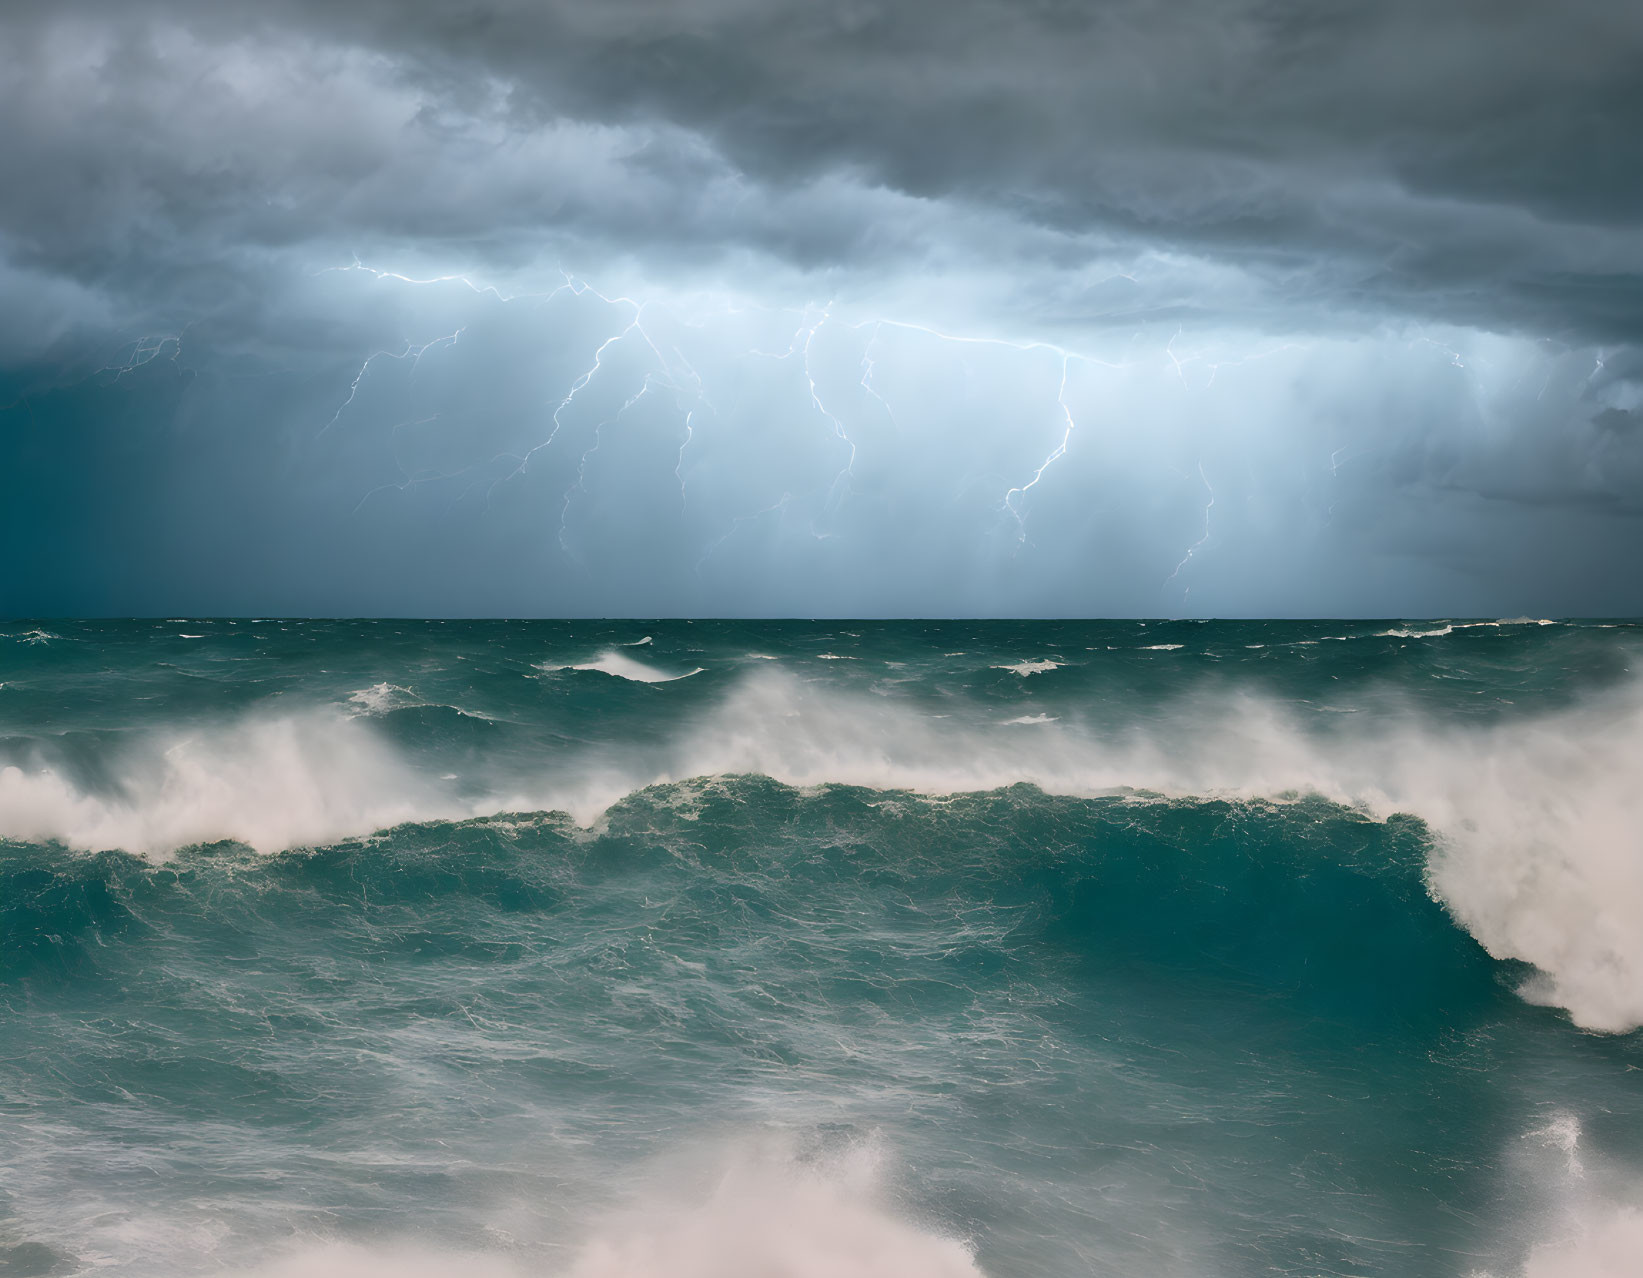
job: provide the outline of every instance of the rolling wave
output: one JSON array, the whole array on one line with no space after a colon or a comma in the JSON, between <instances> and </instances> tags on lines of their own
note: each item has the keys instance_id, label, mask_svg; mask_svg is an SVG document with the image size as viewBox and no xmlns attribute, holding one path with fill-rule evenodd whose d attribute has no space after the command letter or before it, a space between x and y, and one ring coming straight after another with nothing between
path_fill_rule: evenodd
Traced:
<instances>
[{"instance_id":1,"label":"rolling wave","mask_svg":"<svg viewBox=\"0 0 1643 1278\"><path fill-rule=\"evenodd\" d=\"M159 857L191 844L230 839L264 852L318 845L412 821L463 820L507 811L564 810L586 825L636 789L703 776L757 774L796 786L847 785L945 796L1029 784L1051 794L1086 796L1140 792L1180 798L1275 798L1312 793L1382 820L1400 811L1418 816L1433 833L1428 886L1493 956L1528 961L1541 973L1522 988L1527 998L1563 1006L1585 1028L1618 1032L1643 1024L1643 807L1633 764L1643 746L1643 704L1638 685L1525 722L1481 726L1434 723L1412 708L1384 707L1350 734L1326 732L1275 701L1235 692L1183 701L1140 721L1019 715L1032 729L1000 735L978 707L951 707L939 715L915 704L816 684L767 665L742 676L723 697L652 740L610 743L523 757L505 752L461 758L462 774L432 776L364 718L318 709L279 716L255 714L207 729L150 733L120 756L112 785L87 786L51 765L0 770L0 836L87 849L119 848Z\"/></svg>"}]
</instances>

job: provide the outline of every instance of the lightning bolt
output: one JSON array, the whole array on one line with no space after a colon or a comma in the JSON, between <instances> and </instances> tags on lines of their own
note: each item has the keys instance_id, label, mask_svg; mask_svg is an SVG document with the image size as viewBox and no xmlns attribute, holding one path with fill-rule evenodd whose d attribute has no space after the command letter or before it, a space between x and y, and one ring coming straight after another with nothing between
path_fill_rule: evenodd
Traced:
<instances>
[{"instance_id":1,"label":"lightning bolt","mask_svg":"<svg viewBox=\"0 0 1643 1278\"><path fill-rule=\"evenodd\" d=\"M132 343L129 356L120 363L99 368L91 375L96 376L105 372L114 372L116 383L127 374L164 356L174 363L180 355L182 338L176 334L143 336Z\"/></svg>"},{"instance_id":2,"label":"lightning bolt","mask_svg":"<svg viewBox=\"0 0 1643 1278\"><path fill-rule=\"evenodd\" d=\"M811 403L815 409L831 426L835 435L849 450L846 465L834 476L823 510L832 511L843 499L840 493L841 485L847 493L854 478L854 467L857 457L857 447L838 418L826 408L821 399L811 364L811 351L816 335L831 316L831 301L813 326L808 329L802 348L802 365Z\"/></svg>"},{"instance_id":3,"label":"lightning bolt","mask_svg":"<svg viewBox=\"0 0 1643 1278\"><path fill-rule=\"evenodd\" d=\"M466 328L460 328L450 334L435 338L418 346L407 341L405 349L397 352L379 351L367 357L352 381L348 395L318 434L322 436L338 423L343 413L353 402L372 364L379 359L385 358L400 361L410 358L413 376L425 353L433 347L447 347L455 344Z\"/></svg>"},{"instance_id":4,"label":"lightning bolt","mask_svg":"<svg viewBox=\"0 0 1643 1278\"><path fill-rule=\"evenodd\" d=\"M1178 327L1177 331L1169 340L1165 348L1165 354L1172 364L1175 373L1182 386L1186 385L1184 370L1185 365L1196 362L1199 357L1195 355L1190 355L1184 360L1175 353L1174 344L1182 336L1182 329Z\"/></svg>"},{"instance_id":5,"label":"lightning bolt","mask_svg":"<svg viewBox=\"0 0 1643 1278\"><path fill-rule=\"evenodd\" d=\"M873 326L875 343L880 331L886 327L921 333L949 344L991 346L1021 352L1048 351L1060 359L1060 374L1057 399L1064 427L1061 439L1035 470L1026 483L1008 490L1001 504L1017 522L1017 547L1026 541L1025 513L1020 504L1027 491L1039 484L1048 470L1065 455L1077 425L1066 399L1066 390L1072 362L1076 360L1094 366L1116 370L1126 368L1128 363L1115 363L1042 340L1018 341L1002 338L949 333L921 324L884 317L880 317L850 326L859 329ZM868 366L862 381L866 387L873 366L864 352L864 363ZM867 389L889 410L890 405L868 385Z\"/></svg>"},{"instance_id":6,"label":"lightning bolt","mask_svg":"<svg viewBox=\"0 0 1643 1278\"><path fill-rule=\"evenodd\" d=\"M608 296L586 282L561 271L562 284L546 293L510 293L461 273L421 276L367 266L356 257L351 264L328 269L359 272L375 281L421 287L451 283L504 304L525 296L553 298L562 292L593 297L615 312L615 322L593 349L590 360L552 400L540 441L525 450L495 455L488 465L503 467L478 482L488 485L487 503L502 485L531 468L540 453L559 446L572 427L574 410L613 372L612 355L625 343L644 344L638 370L624 358L620 377L643 375L643 382L609 415L595 425L561 501L557 537L561 550L571 555L575 540L571 534L578 493L587 494L593 461L606 439L606 433L648 395L669 394L681 418L673 473L678 485L680 518L690 509L687 468L693 449L701 444L705 411L717 415L702 376L676 345L662 343L647 324L652 301L626 296ZM826 330L839 329L862 333L857 384L896 424L896 411L877 383L889 334L901 330L956 347L974 346L1024 354L1043 352L1056 360L1055 418L1059 426L1050 449L1026 475L1003 493L998 506L1013 519L1016 547L1027 544L1031 492L1049 480L1068 454L1080 424L1069 396L1075 362L1112 370L1131 367L1131 355L1118 363L1049 341L950 332L894 316L840 317L833 301L803 308L785 349L750 349L747 356L793 361L802 377L802 399L841 446L842 463L823 489L819 484L820 514L812 517L810 531L818 540L839 536L827 523L853 493L862 446L835 405L820 359ZM456 343L465 329L420 344L375 352L364 360L326 430L337 423L369 382L374 366L385 360L407 362L414 372L423 358ZM1163 348L1167 367L1184 387L1193 362L1208 369L1206 386L1213 386L1220 369L1291 349L1293 342L1238 359L1213 362L1180 349L1185 329L1178 327ZM801 499L786 490L778 500L757 510L733 516L694 561L697 573L740 531ZM1173 585L1209 544L1216 496L1201 460L1197 471L1206 493L1203 534L1186 551L1164 584ZM417 471L388 487L402 489L453 476ZM709 312L695 306L678 319L688 327L702 328ZM793 309L753 306L749 309L774 315L793 314ZM1330 457L1331 474L1338 474L1345 453L1339 449ZM725 314L742 314L744 303L725 305ZM799 490L811 502L809 486Z\"/></svg>"},{"instance_id":7,"label":"lightning bolt","mask_svg":"<svg viewBox=\"0 0 1643 1278\"><path fill-rule=\"evenodd\" d=\"M596 348L592 363L574 382L555 408L551 417L551 428L546 438L518 458L514 469L496 483L503 483L523 472L536 454L550 447L556 440L563 426L562 416L572 405L577 397L601 371L606 353L630 334L638 325L638 309L628 325L608 338ZM507 455L499 455L496 460L502 460Z\"/></svg>"},{"instance_id":8,"label":"lightning bolt","mask_svg":"<svg viewBox=\"0 0 1643 1278\"><path fill-rule=\"evenodd\" d=\"M550 296L564 289L564 285L548 294L532 293L504 294L492 285L480 285L464 274L454 274L422 278L413 277L396 272L376 269L363 263L356 254L349 265L327 267L312 273L316 276L331 273L359 272L370 275L375 281L389 280L410 285L423 286L445 283L460 283L479 295L489 294L504 303L520 298Z\"/></svg>"},{"instance_id":9,"label":"lightning bolt","mask_svg":"<svg viewBox=\"0 0 1643 1278\"><path fill-rule=\"evenodd\" d=\"M681 441L674 470L680 491L680 510L682 518L687 504L684 471L685 452L694 439L695 417L703 408L716 416L718 411L706 395L704 383L700 374L675 345L672 349L683 370L694 384L694 394L695 406L685 411L684 436Z\"/></svg>"},{"instance_id":10,"label":"lightning bolt","mask_svg":"<svg viewBox=\"0 0 1643 1278\"><path fill-rule=\"evenodd\" d=\"M1168 587L1196 555L1199 550L1206 544L1210 536L1211 513L1215 504L1215 493L1205 474L1201 458L1197 467L1198 475L1208 495L1208 499L1203 512L1204 529L1201 537L1189 547L1163 585ZM1190 593L1190 584L1184 588L1182 601L1184 606Z\"/></svg>"},{"instance_id":11,"label":"lightning bolt","mask_svg":"<svg viewBox=\"0 0 1643 1278\"><path fill-rule=\"evenodd\" d=\"M584 482L588 460L601 446L604 428L615 424L636 404L648 395L659 382L653 375L647 374L640 390L628 398L613 416L598 423L595 428L593 443L581 455L578 465L576 479L566 491L562 505L558 539L561 548L568 556L573 554L568 541L568 521L571 504L577 491L587 492Z\"/></svg>"},{"instance_id":12,"label":"lightning bolt","mask_svg":"<svg viewBox=\"0 0 1643 1278\"><path fill-rule=\"evenodd\" d=\"M874 325L872 336L864 349L860 364L862 375L859 383L863 390L882 405L892 424L896 424L895 414L890 404L873 384L873 376L876 369L876 360L873 353L879 340L883 325L880 321Z\"/></svg>"},{"instance_id":13,"label":"lightning bolt","mask_svg":"<svg viewBox=\"0 0 1643 1278\"><path fill-rule=\"evenodd\" d=\"M585 282L565 275L565 284L547 295L549 299L567 289L576 296L591 295L609 307L626 307L630 312L626 323L597 346L591 361L559 400L550 417L550 428L545 438L521 456L501 454L492 461L512 460L514 467L491 483L487 492L487 505L498 487L526 471L536 455L554 446L565 427L565 415L605 369L607 356L616 346L634 336L643 342L656 362L656 370L646 372L641 388L627 399L614 415L596 424L592 443L579 456L575 478L563 495L557 539L563 552L571 556L568 521L576 492L586 493L585 481L590 458L601 448L603 433L649 393L660 388L674 393L676 407L685 415L684 432L674 470L680 486L681 514L685 503L684 454L694 436L695 408L686 409L682 403L687 399L710 408L703 390L701 376L676 346L671 348L674 358L670 360L643 325L647 303L625 296L610 297ZM696 385L694 393L686 389L674 374L679 369Z\"/></svg>"},{"instance_id":14,"label":"lightning bolt","mask_svg":"<svg viewBox=\"0 0 1643 1278\"><path fill-rule=\"evenodd\" d=\"M1057 402L1064 420L1064 429L1059 442L1024 485L1009 490L1005 497L1005 505L1016 519L1018 526L1018 547L1026 541L1026 522L1021 506L1027 493L1040 482L1046 471L1066 454L1076 423L1065 398L1071 356L1063 350Z\"/></svg>"},{"instance_id":15,"label":"lightning bolt","mask_svg":"<svg viewBox=\"0 0 1643 1278\"><path fill-rule=\"evenodd\" d=\"M806 307L801 314L801 321L786 350L780 352L754 348L746 352L749 357L782 361L799 357L810 405L827 424L837 439L849 449L846 466L840 470L829 487L828 508L832 508L839 486L853 476L853 469L857 456L857 446L838 417L828 409L822 400L812 365L812 351L817 333L829 322L834 303L830 300L812 320L812 307Z\"/></svg>"},{"instance_id":16,"label":"lightning bolt","mask_svg":"<svg viewBox=\"0 0 1643 1278\"><path fill-rule=\"evenodd\" d=\"M683 471L685 452L694 437L694 424L697 410L693 409L686 413L684 425L684 436L680 444L675 464L674 473L679 489L681 517L685 513L687 506L687 486Z\"/></svg>"}]
</instances>

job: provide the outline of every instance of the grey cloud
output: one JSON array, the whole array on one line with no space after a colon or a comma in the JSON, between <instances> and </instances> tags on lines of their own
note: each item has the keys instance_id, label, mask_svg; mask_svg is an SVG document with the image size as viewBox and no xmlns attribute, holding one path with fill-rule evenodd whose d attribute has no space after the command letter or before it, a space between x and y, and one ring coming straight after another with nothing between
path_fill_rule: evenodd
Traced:
<instances>
[{"instance_id":1,"label":"grey cloud","mask_svg":"<svg viewBox=\"0 0 1643 1278\"><path fill-rule=\"evenodd\" d=\"M1446 4L1042 3L996 0L819 5L783 0L431 3L211 3L154 0L138 5L21 5L9 19L8 111L29 123L6 143L8 166L37 176L5 199L0 215L37 262L86 274L157 256L166 237L272 244L319 237L439 238L503 256L547 232L666 255L750 245L813 269L906 257L909 241L955 232L925 200L986 208L1018 229L963 242L968 250L1092 255L1113 245L1164 248L1236 263L1266 293L1291 305L1413 314L1585 338L1631 340L1643 324L1636 279L1643 273L1643 136L1627 122L1643 117L1643 17L1625 0Z\"/></svg>"}]
</instances>

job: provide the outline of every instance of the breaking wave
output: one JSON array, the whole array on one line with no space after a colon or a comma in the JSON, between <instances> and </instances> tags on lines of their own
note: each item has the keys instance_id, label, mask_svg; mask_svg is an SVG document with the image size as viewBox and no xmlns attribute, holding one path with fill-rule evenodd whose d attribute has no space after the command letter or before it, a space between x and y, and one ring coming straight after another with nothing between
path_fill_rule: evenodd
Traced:
<instances>
[{"instance_id":1,"label":"breaking wave","mask_svg":"<svg viewBox=\"0 0 1643 1278\"><path fill-rule=\"evenodd\" d=\"M653 739L547 751L540 757L501 752L460 759L461 774L435 774L387 737L371 717L317 710L276 717L261 713L204 730L150 733L118 758L111 784L89 786L58 767L14 765L0 771L0 837L162 855L184 845L228 839L265 851L323 843L416 820L472 818L506 811L563 810L586 824L624 795L649 785L715 774L761 774L797 786L839 784L937 794L993 790L1020 783L1075 797L1137 791L1175 797L1276 797L1312 793L1382 818L1401 811L1420 817L1433 833L1429 887L1492 955L1527 961L1541 973L1522 990L1527 999L1561 1005L1585 1028L1617 1032L1643 1024L1643 798L1634 761L1643 753L1643 702L1637 685L1528 721L1471 726L1436 722L1394 704L1353 716L1350 734L1302 721L1292 708L1250 694L1199 695L1130 722L1030 713L1009 721L1032 729L1002 733L976 706L930 707L806 681L779 668L763 665ZM646 682L679 679L609 653L587 667ZM354 706L381 713L401 691L386 685L356 695Z\"/></svg>"},{"instance_id":2,"label":"breaking wave","mask_svg":"<svg viewBox=\"0 0 1643 1278\"><path fill-rule=\"evenodd\" d=\"M0 767L0 837L21 841L54 842L85 850L120 849L156 857L190 845L231 840L265 851L318 844L419 819L462 814L460 806L439 800L424 780L366 722L335 712L317 710L286 716L256 715L225 725L177 733L153 732L115 760L112 777L101 786L78 784L61 768Z\"/></svg>"}]
</instances>

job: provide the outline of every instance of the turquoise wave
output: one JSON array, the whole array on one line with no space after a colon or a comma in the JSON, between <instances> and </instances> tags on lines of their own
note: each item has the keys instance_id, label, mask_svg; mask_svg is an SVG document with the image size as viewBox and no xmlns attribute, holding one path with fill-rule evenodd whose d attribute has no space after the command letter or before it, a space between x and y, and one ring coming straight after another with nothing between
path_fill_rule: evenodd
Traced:
<instances>
[{"instance_id":1,"label":"turquoise wave","mask_svg":"<svg viewBox=\"0 0 1643 1278\"><path fill-rule=\"evenodd\" d=\"M1535 840L1597 830L1595 811L1626 812L1633 631L1523 625L1413 637L1295 625L1136 627L589 627L284 624L276 639L225 623L80 627L43 623L51 638L5 648L0 793L0 1142L0 1268L38 1274L560 1274L573 1278L801 1272L946 1278L1063 1273L1456 1275L1576 1272L1582 1238L1612 1244L1643 1193L1643 1033L1581 1028L1582 1010L1625 1005L1628 949L1602 930L1639 904L1619 892L1558 941L1569 967L1541 969L1498 945L1561 921L1570 890L1547 861L1514 878L1535 842L1501 842L1533 812ZM1591 882L1622 883L1634 843L1556 847ZM671 682L580 668L618 650ZM530 799L597 792L584 813ZM957 784L1013 770L1043 783ZM1590 953L1614 955L1599 980L1576 965Z\"/></svg>"}]
</instances>

